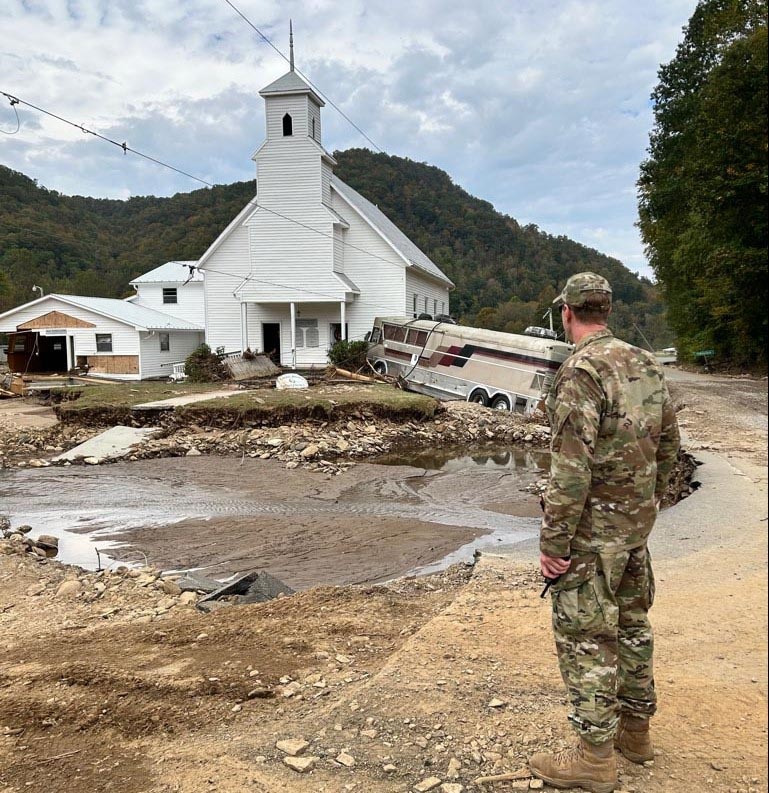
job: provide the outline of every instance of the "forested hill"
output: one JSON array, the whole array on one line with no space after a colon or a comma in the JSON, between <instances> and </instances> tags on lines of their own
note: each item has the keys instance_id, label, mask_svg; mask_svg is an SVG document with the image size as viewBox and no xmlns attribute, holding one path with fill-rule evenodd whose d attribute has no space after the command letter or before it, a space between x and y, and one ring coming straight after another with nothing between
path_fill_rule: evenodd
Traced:
<instances>
[{"instance_id":1,"label":"forested hill","mask_svg":"<svg viewBox=\"0 0 769 793\"><path fill-rule=\"evenodd\" d=\"M529 324L539 324L541 315L570 273L591 269L607 276L615 289L614 329L631 342L643 344L638 328L656 347L670 342L662 306L651 283L635 276L618 261L565 237L548 235L533 225L523 226L456 186L445 172L431 166L362 149L335 152L338 176L373 202L428 254L457 285L451 299L452 313L468 323L517 332ZM169 198L137 197L125 201L62 195L46 189L24 175L0 166L0 311L33 299L33 283L50 292L117 297L129 294L128 282L134 277L169 260L197 259L254 194L253 180L177 194Z\"/></svg>"}]
</instances>

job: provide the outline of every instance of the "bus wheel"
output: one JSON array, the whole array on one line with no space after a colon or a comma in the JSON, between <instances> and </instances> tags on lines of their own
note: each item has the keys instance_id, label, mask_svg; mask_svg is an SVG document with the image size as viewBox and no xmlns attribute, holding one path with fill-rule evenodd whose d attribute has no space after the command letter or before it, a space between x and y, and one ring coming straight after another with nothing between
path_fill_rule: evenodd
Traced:
<instances>
[{"instance_id":1,"label":"bus wheel","mask_svg":"<svg viewBox=\"0 0 769 793\"><path fill-rule=\"evenodd\" d=\"M481 389L477 389L469 394L468 401L473 403L480 404L487 407L489 403L487 393Z\"/></svg>"},{"instance_id":2,"label":"bus wheel","mask_svg":"<svg viewBox=\"0 0 769 793\"><path fill-rule=\"evenodd\" d=\"M510 403L507 397L503 395L498 395L494 397L491 403L491 408L495 410L506 411L510 411Z\"/></svg>"},{"instance_id":3,"label":"bus wheel","mask_svg":"<svg viewBox=\"0 0 769 793\"><path fill-rule=\"evenodd\" d=\"M380 360L375 362L373 367L375 372L381 375L387 375L387 364L383 361Z\"/></svg>"}]
</instances>

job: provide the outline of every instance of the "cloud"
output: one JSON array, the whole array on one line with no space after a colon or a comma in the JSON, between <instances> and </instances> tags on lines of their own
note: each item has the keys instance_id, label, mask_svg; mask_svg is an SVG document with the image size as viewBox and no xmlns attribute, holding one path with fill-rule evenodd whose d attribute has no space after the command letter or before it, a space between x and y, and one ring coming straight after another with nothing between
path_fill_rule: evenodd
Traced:
<instances>
[{"instance_id":1,"label":"cloud","mask_svg":"<svg viewBox=\"0 0 769 793\"><path fill-rule=\"evenodd\" d=\"M297 66L384 151L441 166L459 185L524 223L535 223L552 234L565 234L619 258L633 269L648 272L637 232L635 183L652 122L649 98L660 63L670 60L697 0L562 0L468 3L464 0L409 2L261 0L240 0L235 4L285 53L289 17L294 19ZM257 91L287 70L286 62L225 3L202 0L168 3L140 0L49 0L45 4L9 0L0 12L7 47L0 54L0 88L210 181L222 183L254 177L250 155L264 137L263 105ZM0 161L61 192L96 196L165 195L198 187L195 182L123 153L59 122L20 107L23 128L17 136L0 138ZM329 150L371 145L329 105L323 110L324 143ZM16 119L0 105L0 129L12 129Z\"/></svg>"}]
</instances>

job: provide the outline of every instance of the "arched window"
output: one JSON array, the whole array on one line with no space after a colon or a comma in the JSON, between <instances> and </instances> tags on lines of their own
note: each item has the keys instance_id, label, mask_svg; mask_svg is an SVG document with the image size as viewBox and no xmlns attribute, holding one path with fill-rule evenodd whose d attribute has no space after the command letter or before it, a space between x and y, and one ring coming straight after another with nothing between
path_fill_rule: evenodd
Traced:
<instances>
[{"instance_id":1,"label":"arched window","mask_svg":"<svg viewBox=\"0 0 769 793\"><path fill-rule=\"evenodd\" d=\"M291 115L287 113L283 116L282 123L283 136L292 136L293 132L293 124Z\"/></svg>"}]
</instances>

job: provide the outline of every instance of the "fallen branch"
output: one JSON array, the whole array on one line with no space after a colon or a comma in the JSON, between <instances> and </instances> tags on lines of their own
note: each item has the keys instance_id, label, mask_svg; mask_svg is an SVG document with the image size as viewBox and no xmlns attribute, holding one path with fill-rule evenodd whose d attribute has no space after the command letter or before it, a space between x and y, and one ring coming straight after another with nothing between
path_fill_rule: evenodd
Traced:
<instances>
[{"instance_id":1,"label":"fallen branch","mask_svg":"<svg viewBox=\"0 0 769 793\"><path fill-rule=\"evenodd\" d=\"M40 764L52 762L72 756L81 752L83 749L79 749L71 751L47 758L44 758L37 761Z\"/></svg>"},{"instance_id":2,"label":"fallen branch","mask_svg":"<svg viewBox=\"0 0 769 793\"><path fill-rule=\"evenodd\" d=\"M514 781L524 779L531 778L532 774L528 768L524 768L514 772L507 773L496 775L479 777L474 780L474 784L479 785L500 782Z\"/></svg>"},{"instance_id":3,"label":"fallen branch","mask_svg":"<svg viewBox=\"0 0 769 793\"><path fill-rule=\"evenodd\" d=\"M351 372L347 370L336 368L335 370L336 374L346 378L364 382L375 383L377 379Z\"/></svg>"}]
</instances>

